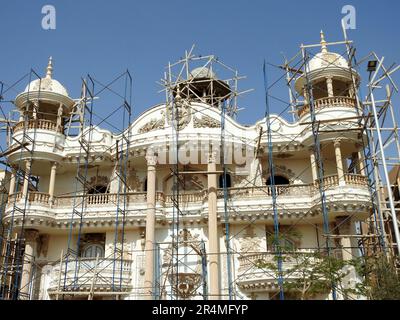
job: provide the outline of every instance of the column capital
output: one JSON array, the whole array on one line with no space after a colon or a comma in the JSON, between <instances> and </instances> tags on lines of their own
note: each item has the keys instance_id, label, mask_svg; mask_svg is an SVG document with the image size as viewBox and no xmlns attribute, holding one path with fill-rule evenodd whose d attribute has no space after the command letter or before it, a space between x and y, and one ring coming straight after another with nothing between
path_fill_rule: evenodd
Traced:
<instances>
[{"instance_id":1,"label":"column capital","mask_svg":"<svg viewBox=\"0 0 400 320\"><path fill-rule=\"evenodd\" d=\"M155 166L157 164L158 158L156 154L152 153L147 153L145 157L148 166Z\"/></svg>"},{"instance_id":2,"label":"column capital","mask_svg":"<svg viewBox=\"0 0 400 320\"><path fill-rule=\"evenodd\" d=\"M207 159L209 164L214 163L216 163L217 153L216 151L209 151L208 153L207 151L206 157L207 155Z\"/></svg>"},{"instance_id":3,"label":"column capital","mask_svg":"<svg viewBox=\"0 0 400 320\"><path fill-rule=\"evenodd\" d=\"M334 142L334 146L336 147L340 147L341 143L341 139L339 138L337 139L335 139Z\"/></svg>"},{"instance_id":4,"label":"column capital","mask_svg":"<svg viewBox=\"0 0 400 320\"><path fill-rule=\"evenodd\" d=\"M33 242L37 240L39 236L39 231L34 229L26 229L24 233L24 235L26 242Z\"/></svg>"},{"instance_id":5,"label":"column capital","mask_svg":"<svg viewBox=\"0 0 400 320\"><path fill-rule=\"evenodd\" d=\"M310 146L309 148L308 146L308 150L310 153L314 153L315 151L315 147L314 146Z\"/></svg>"}]
</instances>

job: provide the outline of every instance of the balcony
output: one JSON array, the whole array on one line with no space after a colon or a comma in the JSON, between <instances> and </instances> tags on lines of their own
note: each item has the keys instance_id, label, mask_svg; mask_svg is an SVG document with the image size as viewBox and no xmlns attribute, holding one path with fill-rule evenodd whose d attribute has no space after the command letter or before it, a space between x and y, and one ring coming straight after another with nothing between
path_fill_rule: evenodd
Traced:
<instances>
[{"instance_id":1,"label":"balcony","mask_svg":"<svg viewBox=\"0 0 400 320\"><path fill-rule=\"evenodd\" d=\"M340 96L337 96L333 97L326 97L319 99L314 100L314 108L316 112L320 109L329 108L345 107L354 108L356 107L356 100L353 98ZM301 117L309 113L310 113L310 105L308 104L303 105L298 111L298 116Z\"/></svg>"},{"instance_id":2,"label":"balcony","mask_svg":"<svg viewBox=\"0 0 400 320\"><path fill-rule=\"evenodd\" d=\"M27 199L27 202L31 204L37 204L48 205L49 203L49 199L50 197L48 193L39 192L29 191ZM22 192L18 192L9 196L8 199L7 204L11 206L14 202L18 202L23 201L25 200Z\"/></svg>"},{"instance_id":3,"label":"balcony","mask_svg":"<svg viewBox=\"0 0 400 320\"><path fill-rule=\"evenodd\" d=\"M35 129L39 129L57 132L59 133L63 133L62 126L57 129L57 125L56 122L50 120L38 119L36 120L30 120L27 122L28 124L26 129L29 130ZM14 128L14 133L25 130L24 129L25 123L25 121L21 121L16 124Z\"/></svg>"},{"instance_id":4,"label":"balcony","mask_svg":"<svg viewBox=\"0 0 400 320\"><path fill-rule=\"evenodd\" d=\"M110 225L115 219L115 212L118 201L121 206L125 205L127 216L131 224L141 224L145 220L147 205L147 194L143 192L121 194L111 193L105 193L82 195L55 196L51 202L49 193L29 191L27 199L26 216L36 227L67 226L71 218L71 211L73 207L79 208L84 200L85 224L97 223ZM278 185L273 188L269 186L233 188L226 189L228 204L236 210L230 210L230 219L238 222L256 217L260 219L271 219L273 213L272 208L272 196L275 190L277 205L284 210L279 210L279 219L287 219L313 217L317 221L323 217L317 213L321 205L318 181L313 184ZM323 178L324 188L328 210L334 210L338 215L344 211L353 210L359 217L369 214L370 196L366 177L354 174L344 174L343 179L339 179L338 175L330 175ZM187 212L187 219L192 219L196 216L196 221L201 221L201 218L207 218L208 195L206 189L196 192L180 193L175 200L173 195L156 192L156 214L159 222L169 219L173 213L173 203L177 200L183 211ZM18 211L13 212L13 202L20 203L25 201L21 191L9 196L4 218L5 220L11 217L21 220L22 213ZM224 203L225 193L224 189L217 189L217 209L220 216L224 214ZM336 216L332 214L332 219Z\"/></svg>"},{"instance_id":5,"label":"balcony","mask_svg":"<svg viewBox=\"0 0 400 320\"><path fill-rule=\"evenodd\" d=\"M278 271L278 256L272 252L268 252L264 253L256 253L244 254L238 258L239 264L237 285L244 291L250 292L263 291L274 291L279 290L278 283L279 274ZM301 280L305 274L312 272L313 265L317 265L318 260L315 256L315 250L307 249L301 249L293 252L287 253L281 255L282 267L282 277L286 283L292 281Z\"/></svg>"},{"instance_id":6,"label":"balcony","mask_svg":"<svg viewBox=\"0 0 400 320\"><path fill-rule=\"evenodd\" d=\"M343 178L345 185L352 186L358 186L367 188L368 186L368 180L365 176L357 174L353 174L345 173L343 176ZM336 173L335 175L329 175L324 177L323 179L323 183L325 190L333 188L339 186L340 181L339 177ZM320 186L319 185L319 183L318 179L315 183L316 187Z\"/></svg>"},{"instance_id":7,"label":"balcony","mask_svg":"<svg viewBox=\"0 0 400 320\"><path fill-rule=\"evenodd\" d=\"M122 259L99 258L96 265L95 258L71 258L68 262L57 263L53 265L53 268L50 274L50 282L48 287L49 295L54 294L58 291L80 291L86 292L91 290L99 292L126 292L132 290L132 260L128 259L120 260Z\"/></svg>"}]
</instances>

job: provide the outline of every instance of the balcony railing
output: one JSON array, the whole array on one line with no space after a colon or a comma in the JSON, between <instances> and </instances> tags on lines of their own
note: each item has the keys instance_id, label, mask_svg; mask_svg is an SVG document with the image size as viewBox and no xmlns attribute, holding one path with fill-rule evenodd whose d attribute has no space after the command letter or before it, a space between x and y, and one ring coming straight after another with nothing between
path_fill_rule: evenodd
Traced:
<instances>
[{"instance_id":1,"label":"balcony railing","mask_svg":"<svg viewBox=\"0 0 400 320\"><path fill-rule=\"evenodd\" d=\"M121 261L121 259L99 258L96 265L96 258L78 258L78 260L72 258L67 262L59 263L54 265L51 275L49 290L52 291L59 289L63 291L69 291L84 290L93 287L94 290L109 291L127 291L132 287L131 282L132 264L132 260L125 259ZM64 279L65 281L65 288L64 285Z\"/></svg>"},{"instance_id":2,"label":"balcony railing","mask_svg":"<svg viewBox=\"0 0 400 320\"><path fill-rule=\"evenodd\" d=\"M356 100L353 98L341 96L337 96L333 97L326 97L319 99L314 100L314 109L316 110L324 108L337 107L344 107L355 108L356 106ZM300 117L310 112L310 106L309 104L305 104L302 108L298 110L298 116Z\"/></svg>"},{"instance_id":3,"label":"balcony railing","mask_svg":"<svg viewBox=\"0 0 400 320\"><path fill-rule=\"evenodd\" d=\"M78 198L78 201L82 201L85 196L86 204L90 206L113 205L117 204L118 197L118 193L99 193L97 194L80 195L72 196L59 196L55 198L56 205L61 207L68 206L72 206L74 202L74 198ZM126 194L120 193L119 196L121 197L126 196L127 204L132 203L146 203L146 192L141 192L139 193L124 193Z\"/></svg>"},{"instance_id":4,"label":"balcony railing","mask_svg":"<svg viewBox=\"0 0 400 320\"><path fill-rule=\"evenodd\" d=\"M313 184L278 185L273 188L269 186L253 187L238 187L228 188L227 193L228 199L235 200L258 199L267 199L273 195L273 189L279 198L286 197L310 197L317 193L318 181ZM52 205L59 207L72 207L76 200L79 204L86 196L85 205L89 207L116 206L118 199L118 193L98 193L98 194L58 196L53 197ZM156 192L156 202L163 206L171 206L175 199L181 204L192 203L203 203L207 201L208 197L207 190L188 193L181 193L177 196L160 192ZM136 192L134 193L119 193L120 201L125 197L126 205L137 204L146 204L147 198L146 192ZM32 204L50 205L50 195L47 193L33 191L29 191L27 201ZM345 185L351 185L361 187L368 187L368 182L366 177L358 174L350 174L346 173L343 177ZM333 189L339 186L339 178L337 174L335 175L324 176L323 181L325 190L329 189ZM24 201L22 191L13 194L8 197L8 206L15 202ZM223 199L225 194L224 189L217 189L217 199Z\"/></svg>"},{"instance_id":5,"label":"balcony railing","mask_svg":"<svg viewBox=\"0 0 400 320\"><path fill-rule=\"evenodd\" d=\"M343 176L344 181L346 185L351 185L367 187L368 186L368 182L367 177L357 174L353 174L345 173ZM340 181L339 177L336 173L335 175L329 175L324 177L323 180L323 184L325 189L328 189L339 186L339 181ZM319 184L318 179L315 184L317 188Z\"/></svg>"},{"instance_id":6,"label":"balcony railing","mask_svg":"<svg viewBox=\"0 0 400 320\"><path fill-rule=\"evenodd\" d=\"M28 192L27 201L30 203L34 203L45 204L45 205L49 204L49 199L50 197L48 193L38 192L34 191L30 191ZM24 201L23 193L20 191L9 196L8 199L8 204L11 204L16 201Z\"/></svg>"},{"instance_id":7,"label":"balcony railing","mask_svg":"<svg viewBox=\"0 0 400 320\"><path fill-rule=\"evenodd\" d=\"M227 191L228 197L233 199L238 198L254 198L272 196L273 194L273 187L267 186L260 187L239 187L229 188ZM311 196L314 188L311 184L295 184L293 185L277 185L274 187L276 195L281 196L299 196L304 195ZM224 198L224 189L218 189L217 194L218 198Z\"/></svg>"},{"instance_id":8,"label":"balcony railing","mask_svg":"<svg viewBox=\"0 0 400 320\"><path fill-rule=\"evenodd\" d=\"M63 132L62 127L57 128L57 126L56 122L50 120L38 119L36 120L30 120L26 123L28 124L26 129L40 129L58 132L61 133ZM16 124L14 128L14 132L22 131L23 130L25 125L25 121L21 121Z\"/></svg>"}]
</instances>

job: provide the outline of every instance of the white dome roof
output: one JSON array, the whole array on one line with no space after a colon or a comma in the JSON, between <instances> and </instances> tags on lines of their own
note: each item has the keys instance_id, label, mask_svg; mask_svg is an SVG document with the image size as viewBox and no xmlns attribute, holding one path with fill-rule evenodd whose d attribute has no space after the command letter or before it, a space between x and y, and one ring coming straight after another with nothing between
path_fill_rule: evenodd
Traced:
<instances>
[{"instance_id":1,"label":"white dome roof","mask_svg":"<svg viewBox=\"0 0 400 320\"><path fill-rule=\"evenodd\" d=\"M348 70L349 66L345 58L338 54L333 52L321 52L317 54L308 62L307 67L307 72L312 72L319 69L336 68L340 68Z\"/></svg>"},{"instance_id":2,"label":"white dome roof","mask_svg":"<svg viewBox=\"0 0 400 320\"><path fill-rule=\"evenodd\" d=\"M25 87L24 93L29 92L35 92L39 91L50 92L62 95L68 97L68 93L64 86L61 83L54 79L52 79L52 73L53 69L52 62L52 57L50 57L49 60L48 65L46 69L46 75L44 78L40 79L36 79L29 83L26 88Z\"/></svg>"},{"instance_id":3,"label":"white dome roof","mask_svg":"<svg viewBox=\"0 0 400 320\"><path fill-rule=\"evenodd\" d=\"M208 78L215 79L217 78L216 74L206 67L199 67L194 69L190 72L190 73L191 78Z\"/></svg>"},{"instance_id":4,"label":"white dome roof","mask_svg":"<svg viewBox=\"0 0 400 320\"><path fill-rule=\"evenodd\" d=\"M37 79L33 81L28 85L26 87L24 91L25 92L39 91L39 85L40 87L40 91L43 91L56 93L61 95L68 96L68 93L64 86L60 84L60 82L54 79L48 78L43 78L41 79Z\"/></svg>"}]
</instances>

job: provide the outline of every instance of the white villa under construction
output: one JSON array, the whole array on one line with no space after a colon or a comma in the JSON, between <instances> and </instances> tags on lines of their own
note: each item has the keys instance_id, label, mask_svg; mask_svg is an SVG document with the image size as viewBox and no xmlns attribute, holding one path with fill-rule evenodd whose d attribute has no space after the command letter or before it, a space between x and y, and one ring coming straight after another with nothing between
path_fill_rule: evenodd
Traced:
<instances>
[{"instance_id":1,"label":"white villa under construction","mask_svg":"<svg viewBox=\"0 0 400 320\"><path fill-rule=\"evenodd\" d=\"M388 143L399 144L391 100L395 85L389 77L394 68L387 69L377 55L371 53L368 65L369 79L364 79L370 91L367 97L361 97L358 89L362 83L360 67L354 61L354 47L349 39L329 44L321 31L321 41L314 45L302 45L299 54L279 67L289 90L288 108L283 115L269 114L269 108L275 101L267 98L267 106L251 106L266 109L266 117L249 126L237 122L239 73L212 56L195 56L190 49L179 62L169 64L163 82L166 101L148 109L132 120L131 92L132 80L128 70L117 79L124 82L116 110L121 123L112 126L105 117L97 122L93 106L100 102L104 92L116 92L112 82L106 85L89 76L82 81L81 97L74 99L55 77L55 65L50 57L44 77L32 73L25 89L12 99L13 108L18 111L18 117L2 120L7 129L7 146L3 148L1 251L0 270L0 299L168 299L366 299L363 293L348 291L364 280L350 264L343 263L343 275L338 284L316 268L327 257L346 262L380 252L396 257L398 253L399 231L397 219L393 219L399 209L397 179L389 179L391 168L399 163L399 149L385 148ZM332 52L340 45L344 54ZM375 97L380 89L386 97Z\"/></svg>"}]
</instances>

